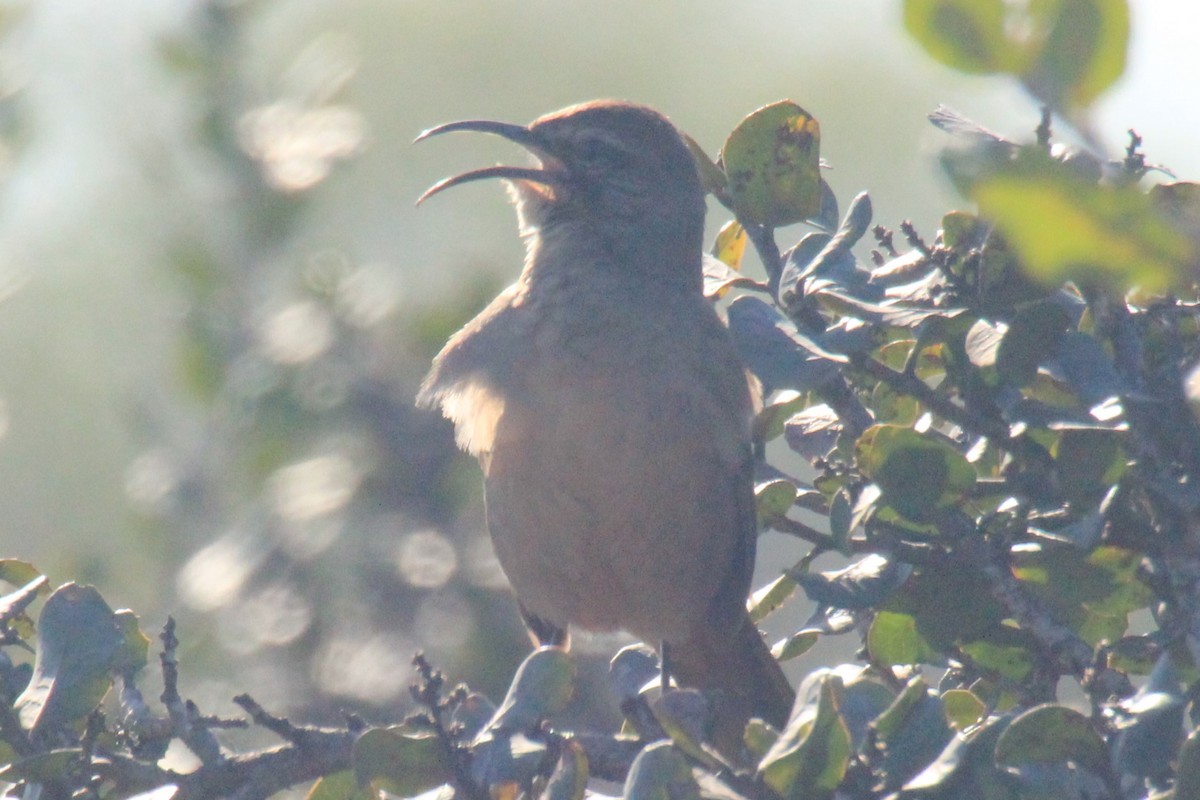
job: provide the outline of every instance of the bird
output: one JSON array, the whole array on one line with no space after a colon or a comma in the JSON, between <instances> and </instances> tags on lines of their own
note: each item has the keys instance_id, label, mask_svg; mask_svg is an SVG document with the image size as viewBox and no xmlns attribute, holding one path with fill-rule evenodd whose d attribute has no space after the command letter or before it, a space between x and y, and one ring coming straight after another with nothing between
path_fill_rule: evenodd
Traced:
<instances>
[{"instance_id":1,"label":"bird","mask_svg":"<svg viewBox=\"0 0 1200 800\"><path fill-rule=\"evenodd\" d=\"M531 166L493 165L447 178L426 191L417 204L451 187L492 177L507 181L527 253L519 278L445 343L418 392L417 404L438 409L454 424L457 444L477 458L483 472L487 528L531 634L539 643L565 643L569 626L592 631L623 630L659 648L664 667L679 684L704 691L713 699L718 749L740 747L745 721L756 716L780 728L787 722L794 692L746 609L758 534L753 487L754 386L719 315L702 291L705 195L690 148L672 121L649 106L601 99L547 114L526 125L478 119L446 123L423 132L416 141L451 132L496 134L528 150L537 162Z\"/></svg>"}]
</instances>

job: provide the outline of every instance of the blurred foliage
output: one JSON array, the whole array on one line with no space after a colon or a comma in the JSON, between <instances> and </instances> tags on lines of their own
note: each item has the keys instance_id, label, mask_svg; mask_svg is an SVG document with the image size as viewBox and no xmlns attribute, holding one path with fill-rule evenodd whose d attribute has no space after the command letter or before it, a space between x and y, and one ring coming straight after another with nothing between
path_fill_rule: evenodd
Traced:
<instances>
[{"instance_id":1,"label":"blurred foliage","mask_svg":"<svg viewBox=\"0 0 1200 800\"><path fill-rule=\"evenodd\" d=\"M577 800L595 792L590 777L622 782L626 798L1149 798L1192 798L1200 785L1196 708L1200 623L1200 189L1148 164L1136 133L1116 159L1054 142L1054 120L1086 134L1088 104L1122 73L1129 15L1124 2L1031 0L1027 3L906 2L906 26L936 59L968 73L1008 72L1048 107L1028 140L1008 140L944 108L930 117L949 137L940 164L975 210L950 210L935 233L873 226L869 196L853 197L839 225L836 198L820 176L818 121L791 101L771 104L744 118L715 160L693 147L707 189L732 212L705 264L706 292L724 305L738 350L769 395L754 429L762 442L780 441L812 464L811 482L762 463L755 490L761 524L792 536L801 550L793 568L750 598L754 620L766 619L802 591L817 609L772 649L790 659L830 636L856 640L856 661L807 675L783 731L752 720L739 762L710 748L711 712L699 691L662 687L654 655L632 646L612 659L610 690L625 719L623 737L565 727L580 677L575 655L547 646L526 657L499 706L494 675L513 664L510 629L490 622L447 652L459 674L479 669L484 693L452 686L421 656L410 695L419 709L398 724L375 728L353 715L338 728L302 728L239 697L252 722L285 740L283 749L227 758L212 733L240 722L207 717L179 696L173 622L162 633L163 712L152 711L138 692L148 644L131 612L114 612L93 588L66 583L46 598L35 627L26 613L47 583L29 564L0 563L12 593L0 599L0 739L9 763L0 778L60 795L257 796L319 777L311 796L544 797ZM167 451L176 478L144 496L165 522L208 542L185 567L180 584L193 607L214 612L225 643L239 653L298 665L284 696L311 712L310 688L367 704L391 699L408 682L398 639L380 648L368 636L417 624L423 601L452 590L470 612L434 617L436 633L453 640L465 620L495 613L494 584L459 568L460 477L443 426L408 409L409 379L393 359L400 339L435 347L465 314L397 322L388 312L386 288L346 256L323 254L298 269L279 254L303 214L306 193L355 150L363 123L337 99L345 71L256 108L244 108L235 87L238 6L211 5L204 35L173 50L177 63L212 88L203 131L239 188L231 204L245 228L229 242L198 235L180 245L176 268L191 297L180 359L205 420L190 449ZM201 764L187 775L156 764L171 742L181 742ZM822 229L781 250L775 227L804 219ZM323 594L332 581L363 579L351 608ZM387 692L352 680L366 661L386 679ZM765 281L742 272L747 242L765 265ZM813 564L825 552L849 556L848 566L820 573ZM33 665L8 653L34 649Z\"/></svg>"},{"instance_id":2,"label":"blurred foliage","mask_svg":"<svg viewBox=\"0 0 1200 800\"><path fill-rule=\"evenodd\" d=\"M133 465L130 494L147 525L196 549L178 574L179 598L212 626L212 643L261 676L256 694L287 696L293 711L329 716L339 708L392 709L406 697L407 678L392 666L394 656L428 646L456 671L485 688L502 688L523 647L519 623L496 593L506 585L470 514L473 474L458 456L445 423L412 407L415 363L427 363L435 347L475 309L490 285L461 297L461 305L399 317L400 278L386 263L357 263L350 253L328 249L295 256L309 204L340 162L354 158L364 145L367 123L346 98L356 65L335 39L321 37L300 53L267 94L252 90L241 70L254 4L200 3L197 22L161 48L163 59L204 103L195 113L197 145L209 155L211 171L227 184L221 226L200 218L177 234L170 267L186 305L176 363L199 422L162 425L160 441Z\"/></svg>"}]
</instances>

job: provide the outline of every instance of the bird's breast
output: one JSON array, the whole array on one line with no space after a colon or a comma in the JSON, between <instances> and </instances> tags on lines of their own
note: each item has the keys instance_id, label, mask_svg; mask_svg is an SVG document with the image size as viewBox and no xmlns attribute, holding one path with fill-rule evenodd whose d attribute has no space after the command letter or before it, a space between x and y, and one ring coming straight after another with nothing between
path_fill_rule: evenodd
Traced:
<instances>
[{"instance_id":1,"label":"bird's breast","mask_svg":"<svg viewBox=\"0 0 1200 800\"><path fill-rule=\"evenodd\" d=\"M596 344L585 330L559 335L551 354L539 340L522 369L525 391L505 399L486 463L488 522L498 555L519 597L530 611L551 621L602 630L623 628L648 639L678 640L704 620L748 536L741 509L749 448L742 397L713 391L693 342L681 341L673 353L669 341L622 342L609 331L607 345Z\"/></svg>"}]
</instances>

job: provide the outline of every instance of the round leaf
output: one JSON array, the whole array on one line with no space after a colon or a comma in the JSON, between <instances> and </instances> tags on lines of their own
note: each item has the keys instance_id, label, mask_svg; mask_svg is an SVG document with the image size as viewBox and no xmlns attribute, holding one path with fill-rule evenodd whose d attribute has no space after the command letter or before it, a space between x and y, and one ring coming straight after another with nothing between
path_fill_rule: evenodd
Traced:
<instances>
[{"instance_id":1,"label":"round leaf","mask_svg":"<svg viewBox=\"0 0 1200 800\"><path fill-rule=\"evenodd\" d=\"M69 583L60 587L47 600L38 619L38 633L34 671L29 684L14 703L23 726L28 730L82 719L98 705L110 685L109 671L121 646L123 638L112 610L94 587Z\"/></svg>"},{"instance_id":2,"label":"round leaf","mask_svg":"<svg viewBox=\"0 0 1200 800\"><path fill-rule=\"evenodd\" d=\"M559 761L542 794L540 800L584 800L589 774L589 767L585 752L580 744L571 738L563 741Z\"/></svg>"},{"instance_id":3,"label":"round leaf","mask_svg":"<svg viewBox=\"0 0 1200 800\"><path fill-rule=\"evenodd\" d=\"M783 797L821 798L831 796L845 775L851 753L850 733L838 709L841 690L841 680L828 675L821 680L816 708L798 706L797 712L758 766L763 781Z\"/></svg>"},{"instance_id":4,"label":"round leaf","mask_svg":"<svg viewBox=\"0 0 1200 800\"><path fill-rule=\"evenodd\" d=\"M444 745L433 732L415 731L402 725L386 728L376 728L366 731L355 743L352 755L354 771L359 784L383 788L399 797L411 797L448 782L453 779L453 765Z\"/></svg>"},{"instance_id":5,"label":"round leaf","mask_svg":"<svg viewBox=\"0 0 1200 800\"><path fill-rule=\"evenodd\" d=\"M573 693L575 673L574 661L563 647L544 646L539 648L529 655L518 669L506 697L489 726L512 731L523 731L531 728L544 718L559 711L567 705Z\"/></svg>"},{"instance_id":6,"label":"round leaf","mask_svg":"<svg viewBox=\"0 0 1200 800\"><path fill-rule=\"evenodd\" d=\"M668 740L648 745L637 757L630 768L624 787L623 796L624 800L700 800L700 790L693 777L691 767L682 753Z\"/></svg>"},{"instance_id":7,"label":"round leaf","mask_svg":"<svg viewBox=\"0 0 1200 800\"><path fill-rule=\"evenodd\" d=\"M1070 324L1070 319L1061 306L1051 302L1043 302L1030 305L1018 312L1000 343L996 356L996 368L1002 378L1016 386L1027 386L1036 377L1039 364L1055 355L1060 340Z\"/></svg>"},{"instance_id":8,"label":"round leaf","mask_svg":"<svg viewBox=\"0 0 1200 800\"><path fill-rule=\"evenodd\" d=\"M986 705L970 691L963 689L952 689L944 692L942 698L943 706L947 720L956 731L961 731L979 723L984 717L986 713Z\"/></svg>"},{"instance_id":9,"label":"round leaf","mask_svg":"<svg viewBox=\"0 0 1200 800\"><path fill-rule=\"evenodd\" d=\"M861 470L879 486L882 492L882 501L910 520L921 522L929 520L934 509L953 503L976 484L976 471L965 457L944 441L902 426L876 425L866 430L856 445L857 461Z\"/></svg>"},{"instance_id":10,"label":"round leaf","mask_svg":"<svg viewBox=\"0 0 1200 800\"><path fill-rule=\"evenodd\" d=\"M1129 0L1061 0L1053 3L1031 3L1029 15L1035 26L1032 40L1038 43L1036 57L1023 76L1024 83L1035 96L1059 110L1088 104L1116 81L1124 71L1130 32Z\"/></svg>"},{"instance_id":11,"label":"round leaf","mask_svg":"<svg viewBox=\"0 0 1200 800\"><path fill-rule=\"evenodd\" d=\"M943 64L967 73L986 74L1002 70L1018 65L1021 55L1005 35L1005 22L1008 12L1006 3L1001 0L907 0L904 4L904 23L909 33L925 48L928 53Z\"/></svg>"},{"instance_id":12,"label":"round leaf","mask_svg":"<svg viewBox=\"0 0 1200 800\"><path fill-rule=\"evenodd\" d=\"M1061 705L1046 704L1030 709L1016 718L997 741L995 756L997 765L1004 767L1017 767L1027 763L1053 764L1074 761L1102 775L1109 766L1108 748L1092 728L1087 718L1079 712Z\"/></svg>"},{"instance_id":13,"label":"round leaf","mask_svg":"<svg viewBox=\"0 0 1200 800\"><path fill-rule=\"evenodd\" d=\"M774 522L784 516L795 502L798 492L797 488L791 481L784 479L775 479L756 485L755 489L756 507L760 526L768 527Z\"/></svg>"},{"instance_id":14,"label":"round leaf","mask_svg":"<svg viewBox=\"0 0 1200 800\"><path fill-rule=\"evenodd\" d=\"M882 611L877 614L872 622L868 633L867 644L873 662L887 666L896 666L930 662L936 659L936 653L918 632L915 619L910 615L886 611Z\"/></svg>"},{"instance_id":15,"label":"round leaf","mask_svg":"<svg viewBox=\"0 0 1200 800\"><path fill-rule=\"evenodd\" d=\"M801 221L818 215L822 206L819 166L819 126L816 120L792 101L782 101L759 109L743 120L728 137L722 151L722 161L728 181L728 190L735 212L743 223L776 227Z\"/></svg>"}]
</instances>

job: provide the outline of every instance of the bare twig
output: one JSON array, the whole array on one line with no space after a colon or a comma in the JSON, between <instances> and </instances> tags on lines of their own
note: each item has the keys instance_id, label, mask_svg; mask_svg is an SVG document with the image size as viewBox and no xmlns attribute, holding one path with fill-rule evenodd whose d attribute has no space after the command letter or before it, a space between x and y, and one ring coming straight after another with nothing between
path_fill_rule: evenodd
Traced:
<instances>
[{"instance_id":1,"label":"bare twig","mask_svg":"<svg viewBox=\"0 0 1200 800\"><path fill-rule=\"evenodd\" d=\"M1039 123L1035 130L1037 144L1044 149L1049 147L1052 135L1052 113L1051 109L1047 104L1041 107L1041 115Z\"/></svg>"},{"instance_id":2,"label":"bare twig","mask_svg":"<svg viewBox=\"0 0 1200 800\"><path fill-rule=\"evenodd\" d=\"M900 228L910 246L924 255L929 256L932 251L930 247L920 235L912 221L906 220L901 223Z\"/></svg>"},{"instance_id":3,"label":"bare twig","mask_svg":"<svg viewBox=\"0 0 1200 800\"><path fill-rule=\"evenodd\" d=\"M301 730L285 718L275 716L269 713L248 694L243 693L234 697L233 702L246 711L251 717L254 723L269 730L286 741L298 744Z\"/></svg>"},{"instance_id":4,"label":"bare twig","mask_svg":"<svg viewBox=\"0 0 1200 800\"><path fill-rule=\"evenodd\" d=\"M178 691L178 664L176 652L179 643L175 635L175 619L169 616L159 639L163 642L163 650L160 657L164 688L160 698L167 710L175 734L204 764L217 763L223 758L219 742L208 728L199 723L201 716L194 703L183 701Z\"/></svg>"},{"instance_id":5,"label":"bare twig","mask_svg":"<svg viewBox=\"0 0 1200 800\"><path fill-rule=\"evenodd\" d=\"M470 774L469 762L470 754L458 741L450 727L445 722L446 703L442 696L442 689L445 683L444 675L433 667L422 653L416 653L412 662L418 673L418 679L410 688L410 692L415 700L427 709L425 721L437 736L453 768L455 789L469 800L490 800L486 788L479 786Z\"/></svg>"}]
</instances>

